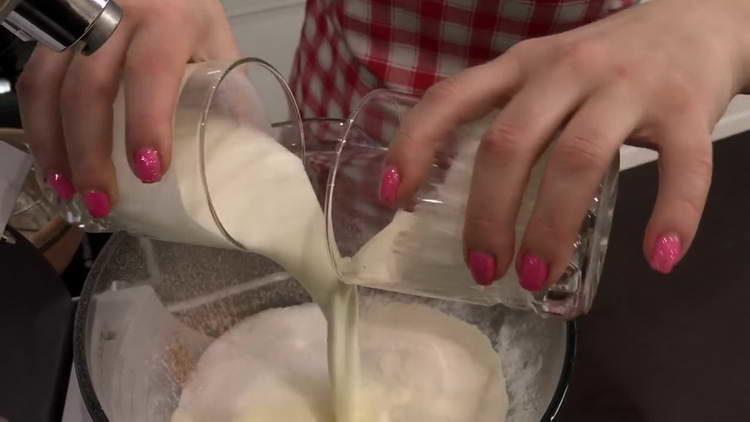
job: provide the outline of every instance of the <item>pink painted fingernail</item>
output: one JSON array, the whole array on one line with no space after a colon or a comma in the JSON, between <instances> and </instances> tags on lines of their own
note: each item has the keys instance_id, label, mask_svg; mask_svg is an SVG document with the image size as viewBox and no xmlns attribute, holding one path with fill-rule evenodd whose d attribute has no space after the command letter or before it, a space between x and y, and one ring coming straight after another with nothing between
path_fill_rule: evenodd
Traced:
<instances>
[{"instance_id":1,"label":"pink painted fingernail","mask_svg":"<svg viewBox=\"0 0 750 422\"><path fill-rule=\"evenodd\" d=\"M379 194L380 202L392 208L396 207L400 182L400 175L396 167L391 165L385 168L382 176Z\"/></svg>"},{"instance_id":2,"label":"pink painted fingernail","mask_svg":"<svg viewBox=\"0 0 750 422\"><path fill-rule=\"evenodd\" d=\"M162 176L162 166L159 152L153 148L146 147L138 150L134 155L134 165L136 176L144 183L155 183L160 181Z\"/></svg>"},{"instance_id":3,"label":"pink painted fingernail","mask_svg":"<svg viewBox=\"0 0 750 422\"><path fill-rule=\"evenodd\" d=\"M494 256L490 254L482 252L472 252L469 253L469 265L471 273L476 283L483 286L488 286L494 283L496 270L496 261Z\"/></svg>"},{"instance_id":4,"label":"pink painted fingernail","mask_svg":"<svg viewBox=\"0 0 750 422\"><path fill-rule=\"evenodd\" d=\"M543 289L547 280L549 273L549 265L540 258L531 254L524 254L518 261L517 269L520 280L520 285L525 289L532 292L536 292Z\"/></svg>"},{"instance_id":5,"label":"pink painted fingernail","mask_svg":"<svg viewBox=\"0 0 750 422\"><path fill-rule=\"evenodd\" d=\"M47 177L47 182L50 186L62 200L66 201L70 201L73 197L75 193L75 189L73 185L67 177L61 173L57 172L50 172Z\"/></svg>"},{"instance_id":6,"label":"pink painted fingernail","mask_svg":"<svg viewBox=\"0 0 750 422\"><path fill-rule=\"evenodd\" d=\"M663 274L669 274L673 269L682 256L682 247L680 239L676 234L667 234L658 238L655 243L650 261L650 264L653 270Z\"/></svg>"},{"instance_id":7,"label":"pink painted fingernail","mask_svg":"<svg viewBox=\"0 0 750 422\"><path fill-rule=\"evenodd\" d=\"M111 208L110 200L107 194L103 192L95 190L84 193L83 198L84 202L91 216L95 218L103 218L109 215Z\"/></svg>"}]
</instances>

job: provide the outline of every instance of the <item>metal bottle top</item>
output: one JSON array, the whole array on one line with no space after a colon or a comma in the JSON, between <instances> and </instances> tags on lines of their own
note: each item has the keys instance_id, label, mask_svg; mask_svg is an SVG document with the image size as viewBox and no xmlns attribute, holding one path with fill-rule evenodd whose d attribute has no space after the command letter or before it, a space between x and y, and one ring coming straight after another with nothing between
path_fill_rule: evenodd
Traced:
<instances>
[{"instance_id":1,"label":"metal bottle top","mask_svg":"<svg viewBox=\"0 0 750 422\"><path fill-rule=\"evenodd\" d=\"M83 55L93 54L114 32L122 18L122 9L112 0L0 0L0 18L3 26L25 42L35 40L58 52L63 51L77 44L81 43Z\"/></svg>"}]
</instances>

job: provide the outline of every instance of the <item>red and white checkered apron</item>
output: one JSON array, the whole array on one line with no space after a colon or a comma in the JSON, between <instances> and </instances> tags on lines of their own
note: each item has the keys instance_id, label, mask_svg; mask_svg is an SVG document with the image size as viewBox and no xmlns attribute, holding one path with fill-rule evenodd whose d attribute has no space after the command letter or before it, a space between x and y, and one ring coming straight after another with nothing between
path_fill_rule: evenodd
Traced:
<instances>
[{"instance_id":1,"label":"red and white checkered apron","mask_svg":"<svg viewBox=\"0 0 750 422\"><path fill-rule=\"evenodd\" d=\"M305 118L321 117L346 118L364 95L378 88L387 88L406 93L420 93L441 79L467 68L493 59L521 40L565 31L589 23L616 11L634 5L639 0L308 0L303 28L292 71L290 83ZM318 133L308 137L309 154L307 163L317 175L316 188L324 189L332 158L330 145L321 145L320 142L335 142L336 137ZM380 165L367 156L347 156L347 161L361 161L369 164L349 166L340 183L354 187L365 185L357 180L379 176ZM377 139L386 139L393 130L394 122L382 115L363 120L365 134ZM383 217L375 205L341 204L351 209L341 211L358 215L361 220Z\"/></svg>"},{"instance_id":2,"label":"red and white checkered apron","mask_svg":"<svg viewBox=\"0 0 750 422\"><path fill-rule=\"evenodd\" d=\"M491 60L521 40L565 31L593 21L637 2L637 0L308 0L305 19L291 77L291 83L304 117L346 117L362 96L376 88L389 88L408 93L421 92L442 78L456 73L467 67Z\"/></svg>"}]
</instances>

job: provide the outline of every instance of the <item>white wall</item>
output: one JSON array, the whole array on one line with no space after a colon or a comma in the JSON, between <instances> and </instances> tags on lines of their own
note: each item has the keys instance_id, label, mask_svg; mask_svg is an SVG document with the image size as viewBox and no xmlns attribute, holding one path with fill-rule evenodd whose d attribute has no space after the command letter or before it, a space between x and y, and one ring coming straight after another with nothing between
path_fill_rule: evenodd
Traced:
<instances>
[{"instance_id":1,"label":"white wall","mask_svg":"<svg viewBox=\"0 0 750 422\"><path fill-rule=\"evenodd\" d=\"M222 0L237 38L242 53L248 56L258 57L270 62L287 77L291 66L294 52L298 42L304 12L305 0Z\"/></svg>"},{"instance_id":2,"label":"white wall","mask_svg":"<svg viewBox=\"0 0 750 422\"><path fill-rule=\"evenodd\" d=\"M246 55L262 58L274 65L283 75L288 76L298 39L304 12L305 0L222 0L233 27L242 51ZM726 114L714 132L714 139L718 140L750 129L750 96L738 96L730 105ZM630 147L622 147L622 168L628 168L656 159L656 154L651 151ZM280 110L281 104L269 104L270 108Z\"/></svg>"},{"instance_id":3,"label":"white wall","mask_svg":"<svg viewBox=\"0 0 750 422\"><path fill-rule=\"evenodd\" d=\"M270 63L288 79L300 33L304 12L305 0L222 0L243 56L260 58ZM288 114L285 100L279 87L267 75L251 72L251 78L265 103L272 122L287 120ZM263 77L261 83L255 77Z\"/></svg>"},{"instance_id":4,"label":"white wall","mask_svg":"<svg viewBox=\"0 0 750 422\"><path fill-rule=\"evenodd\" d=\"M714 142L742 132L750 130L750 96L746 95L741 95L736 97L730 104L724 116L714 129L713 136ZM625 146L621 150L621 169L626 169L655 160L658 156L655 152L644 149Z\"/></svg>"}]
</instances>

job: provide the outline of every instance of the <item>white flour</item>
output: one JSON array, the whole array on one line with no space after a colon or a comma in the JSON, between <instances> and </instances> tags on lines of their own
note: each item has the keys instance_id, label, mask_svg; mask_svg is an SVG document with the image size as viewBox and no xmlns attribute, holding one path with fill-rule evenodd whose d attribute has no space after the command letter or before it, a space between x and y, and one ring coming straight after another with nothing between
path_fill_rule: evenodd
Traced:
<instances>
[{"instance_id":1,"label":"white flour","mask_svg":"<svg viewBox=\"0 0 750 422\"><path fill-rule=\"evenodd\" d=\"M359 403L348 422L493 422L502 421L508 405L499 359L485 336L473 326L423 305L390 304L371 310L358 326L361 341L362 370ZM264 421L327 422L333 420L325 351L325 320L317 307L312 304L266 311L247 319L222 336L205 351L191 380L183 391L180 407L173 416L172 422L215 421Z\"/></svg>"}]
</instances>

